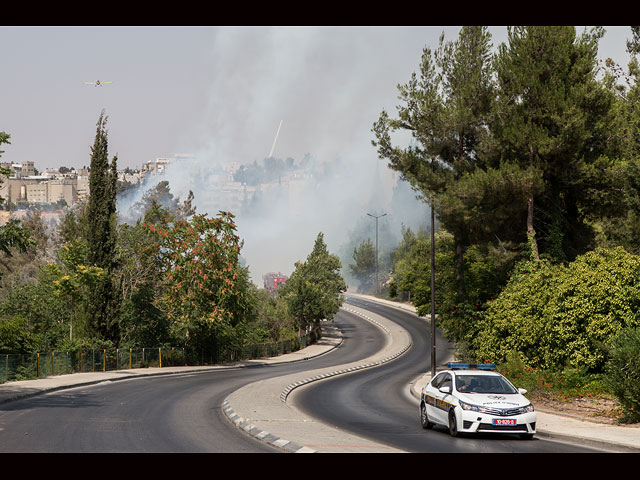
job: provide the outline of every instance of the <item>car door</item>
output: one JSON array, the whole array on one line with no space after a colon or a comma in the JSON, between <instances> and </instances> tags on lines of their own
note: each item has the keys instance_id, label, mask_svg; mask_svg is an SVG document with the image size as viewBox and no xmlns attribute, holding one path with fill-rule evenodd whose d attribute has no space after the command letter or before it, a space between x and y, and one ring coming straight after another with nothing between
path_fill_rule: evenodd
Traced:
<instances>
[{"instance_id":1,"label":"car door","mask_svg":"<svg viewBox=\"0 0 640 480\"><path fill-rule=\"evenodd\" d=\"M447 372L442 372L437 375L429 385L427 392L427 412L432 421L444 425L448 425L447 412L444 401L445 397L450 398L450 394L442 392L443 387L448 387L450 393L452 383L451 378L451 374Z\"/></svg>"},{"instance_id":2,"label":"car door","mask_svg":"<svg viewBox=\"0 0 640 480\"><path fill-rule=\"evenodd\" d=\"M452 377L450 373L444 372L442 378L434 392L435 396L435 403L433 411L434 420L441 424L448 425L448 412L447 405L451 402L452 382ZM448 392L445 390L448 389Z\"/></svg>"},{"instance_id":3,"label":"car door","mask_svg":"<svg viewBox=\"0 0 640 480\"><path fill-rule=\"evenodd\" d=\"M432 422L436 421L441 423L440 417L438 413L436 405L438 392L438 388L444 379L445 373L439 373L426 386L424 390L424 400L426 407L428 416Z\"/></svg>"}]
</instances>

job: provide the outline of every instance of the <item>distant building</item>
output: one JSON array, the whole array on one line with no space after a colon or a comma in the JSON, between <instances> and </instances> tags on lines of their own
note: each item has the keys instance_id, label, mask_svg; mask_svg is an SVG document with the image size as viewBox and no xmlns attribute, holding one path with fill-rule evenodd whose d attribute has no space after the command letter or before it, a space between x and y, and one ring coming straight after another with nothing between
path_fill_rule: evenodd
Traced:
<instances>
[{"instance_id":1,"label":"distant building","mask_svg":"<svg viewBox=\"0 0 640 480\"><path fill-rule=\"evenodd\" d=\"M171 161L169 158L156 158L155 161L149 161L142 164L141 171L141 175L150 174L163 174Z\"/></svg>"},{"instance_id":2,"label":"distant building","mask_svg":"<svg viewBox=\"0 0 640 480\"><path fill-rule=\"evenodd\" d=\"M41 175L36 175L36 170L33 162L23 162L19 164L2 163L1 166L12 170L12 174L4 178L0 186L0 197L12 204L54 204L64 200L68 206L78 202L78 175L74 173L61 174L49 168Z\"/></svg>"},{"instance_id":3,"label":"distant building","mask_svg":"<svg viewBox=\"0 0 640 480\"><path fill-rule=\"evenodd\" d=\"M34 162L26 161L20 164L4 162L0 163L0 167L1 166L10 170L13 172L11 176L18 178L30 176L35 176L35 171Z\"/></svg>"}]
</instances>

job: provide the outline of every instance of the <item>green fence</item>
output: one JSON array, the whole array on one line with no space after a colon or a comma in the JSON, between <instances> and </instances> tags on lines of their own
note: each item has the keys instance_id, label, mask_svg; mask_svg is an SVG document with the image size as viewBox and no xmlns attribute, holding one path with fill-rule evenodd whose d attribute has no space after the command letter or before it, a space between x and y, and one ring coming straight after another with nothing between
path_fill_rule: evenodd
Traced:
<instances>
[{"instance_id":1,"label":"green fence","mask_svg":"<svg viewBox=\"0 0 640 480\"><path fill-rule=\"evenodd\" d=\"M101 349L23 354L0 354L0 383L16 380L33 379L42 377L84 372L110 371L133 368L224 364L238 361L278 356L295 351L315 342L321 336L321 330L318 328L308 334L292 340L278 342L244 345L239 347L219 346L198 350L173 347L160 347L129 349Z\"/></svg>"}]
</instances>

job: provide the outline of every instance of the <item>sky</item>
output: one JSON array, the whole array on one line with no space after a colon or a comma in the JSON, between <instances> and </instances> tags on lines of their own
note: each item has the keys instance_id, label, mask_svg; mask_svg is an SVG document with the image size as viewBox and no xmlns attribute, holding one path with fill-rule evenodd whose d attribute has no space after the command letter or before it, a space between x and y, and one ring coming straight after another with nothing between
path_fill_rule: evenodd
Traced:
<instances>
[{"instance_id":1,"label":"sky","mask_svg":"<svg viewBox=\"0 0 640 480\"><path fill-rule=\"evenodd\" d=\"M241 164L268 156L280 119L283 123L275 155L299 158L308 152L334 154L356 140L370 145L370 127L383 107L393 111L396 104L396 84L405 83L418 65L423 47L436 47L441 31L447 40L454 40L459 27L18 27L0 27L0 45L4 45L0 68L0 130L11 134L11 145L5 145L3 161L34 161L38 169L88 165L98 116L103 108L108 118L110 155L118 155L118 166L135 168L158 157L209 152L232 156ZM630 37L628 27L609 27L601 45L601 57L609 56L626 65L625 40ZM491 27L495 44L506 40L506 27ZM83 84L97 79L114 83L98 87Z\"/></svg>"},{"instance_id":2,"label":"sky","mask_svg":"<svg viewBox=\"0 0 640 480\"><path fill-rule=\"evenodd\" d=\"M376 155L371 128L383 109L395 114L398 84L406 83L417 69L425 45L435 49L442 31L447 41L456 39L460 27L229 27L0 27L0 131L9 133L11 144L2 146L2 162L34 161L36 169L88 166L97 123L101 110L108 118L109 157L117 156L119 169L136 168L157 158L190 155L197 159L198 169L169 172L172 192L186 197L179 184L211 164L262 162L271 150L278 127L282 124L273 156L301 160L307 153L322 161L342 160L344 183L311 194L309 201L295 211L282 211L251 225L238 222L249 266L253 265L254 282L264 270L290 273L293 263L308 254L319 229L326 233L328 245L338 248L345 232L366 217L366 201L381 192L371 192L372 175L379 171L397 181ZM625 67L628 61L625 42L630 36L629 27L604 27L608 31L600 44L600 58L610 57ZM506 27L491 27L494 46L506 41ZM114 82L100 86L85 85L96 80ZM415 202L403 210L420 210L420 203ZM195 192L195 206L206 192ZM258 264L267 255L272 261Z\"/></svg>"}]
</instances>

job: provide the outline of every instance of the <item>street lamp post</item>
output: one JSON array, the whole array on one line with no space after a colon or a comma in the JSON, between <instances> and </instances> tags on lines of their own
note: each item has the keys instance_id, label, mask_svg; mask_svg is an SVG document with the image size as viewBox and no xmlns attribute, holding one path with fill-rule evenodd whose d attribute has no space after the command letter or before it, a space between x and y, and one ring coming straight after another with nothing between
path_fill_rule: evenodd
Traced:
<instances>
[{"instance_id":1,"label":"street lamp post","mask_svg":"<svg viewBox=\"0 0 640 480\"><path fill-rule=\"evenodd\" d=\"M431 351L431 371L432 379L435 375L436 369L436 337L435 314L435 214L433 206L433 200L430 201L431 225L431 302L431 338L432 342ZM431 167L432 173L435 169L435 158L432 158Z\"/></svg>"},{"instance_id":2,"label":"street lamp post","mask_svg":"<svg viewBox=\"0 0 640 480\"><path fill-rule=\"evenodd\" d=\"M433 205L430 206L431 214L431 337L432 341L431 356L431 373L433 378L435 376L436 364L436 339L435 316L435 232L435 216L433 208Z\"/></svg>"},{"instance_id":3,"label":"street lamp post","mask_svg":"<svg viewBox=\"0 0 640 480\"><path fill-rule=\"evenodd\" d=\"M376 294L379 294L379 289L378 268L378 219L388 214L385 213L377 216L367 213L367 215L373 218L375 218L376 222Z\"/></svg>"}]
</instances>

